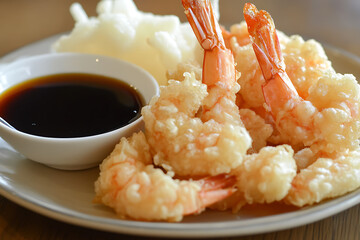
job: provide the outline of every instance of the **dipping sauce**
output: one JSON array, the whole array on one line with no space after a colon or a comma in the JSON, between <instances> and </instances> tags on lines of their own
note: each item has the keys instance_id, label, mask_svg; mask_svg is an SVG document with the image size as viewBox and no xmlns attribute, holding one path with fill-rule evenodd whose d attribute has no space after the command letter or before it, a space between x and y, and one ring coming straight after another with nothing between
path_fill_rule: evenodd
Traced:
<instances>
[{"instance_id":1,"label":"dipping sauce","mask_svg":"<svg viewBox=\"0 0 360 240\"><path fill-rule=\"evenodd\" d=\"M99 134L111 131L126 125L138 119L141 115L141 109L144 105L143 97L131 86L126 83L113 78L97 75L77 73L71 73L67 74L59 74L46 76L30 80L9 88L0 95L0 115L17 130L34 135L60 138L83 137Z\"/></svg>"}]
</instances>

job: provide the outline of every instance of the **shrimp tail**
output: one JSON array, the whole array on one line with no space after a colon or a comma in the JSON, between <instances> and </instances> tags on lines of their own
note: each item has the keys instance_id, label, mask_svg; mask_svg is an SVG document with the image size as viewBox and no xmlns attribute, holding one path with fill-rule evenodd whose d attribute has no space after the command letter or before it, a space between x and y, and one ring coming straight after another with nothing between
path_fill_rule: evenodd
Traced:
<instances>
[{"instance_id":1,"label":"shrimp tail","mask_svg":"<svg viewBox=\"0 0 360 240\"><path fill-rule=\"evenodd\" d=\"M203 183L201 184L203 189L207 191L216 189L225 188L233 187L236 182L236 177L234 176L223 174L218 174L220 175L208 177L203 179Z\"/></svg>"},{"instance_id":2,"label":"shrimp tail","mask_svg":"<svg viewBox=\"0 0 360 240\"><path fill-rule=\"evenodd\" d=\"M253 46L256 56L260 58L262 63L267 63L260 65L266 80L271 79L273 75L281 71L285 70L285 65L280 47L280 44L278 38L273 20L269 13L263 10L259 11L256 9L255 5L246 2L244 9L244 17L248 26L248 30L251 39L253 43Z\"/></svg>"},{"instance_id":3,"label":"shrimp tail","mask_svg":"<svg viewBox=\"0 0 360 240\"><path fill-rule=\"evenodd\" d=\"M234 66L234 59L230 50L226 48L225 43L220 26L217 21L213 9L209 0L182 0L186 15L191 26L202 48L205 50L204 57L202 81L210 88L216 85L221 86L225 89L231 89L236 81L236 72Z\"/></svg>"},{"instance_id":4,"label":"shrimp tail","mask_svg":"<svg viewBox=\"0 0 360 240\"><path fill-rule=\"evenodd\" d=\"M185 209L184 214L185 215L193 214L201 211L206 207L223 200L231 195L237 190L233 187L236 183L236 177L224 174L220 174L220 175L208 177L197 181L201 188L199 194L200 206L189 207Z\"/></svg>"},{"instance_id":5,"label":"shrimp tail","mask_svg":"<svg viewBox=\"0 0 360 240\"><path fill-rule=\"evenodd\" d=\"M224 41L222 35L222 31L220 27L217 22L212 6L209 0L181 0L185 10L185 13L194 32L200 44L204 50L210 50L217 46L222 45L225 49Z\"/></svg>"},{"instance_id":6,"label":"shrimp tail","mask_svg":"<svg viewBox=\"0 0 360 240\"><path fill-rule=\"evenodd\" d=\"M244 9L244 17L248 27L248 30L254 51L261 69L265 82L262 87L264 98L274 117L279 109L283 108L286 102L292 99L296 100L300 98L293 84L289 78L285 70L285 63L282 55L279 41L273 20L269 13L263 10L258 11L254 4L246 3Z\"/></svg>"}]
</instances>

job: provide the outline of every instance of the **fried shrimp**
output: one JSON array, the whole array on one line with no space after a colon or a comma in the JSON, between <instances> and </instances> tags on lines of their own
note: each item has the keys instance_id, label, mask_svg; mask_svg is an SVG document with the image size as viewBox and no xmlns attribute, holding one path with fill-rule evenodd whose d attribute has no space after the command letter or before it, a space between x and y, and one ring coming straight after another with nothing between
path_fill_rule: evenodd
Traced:
<instances>
[{"instance_id":1,"label":"fried shrimp","mask_svg":"<svg viewBox=\"0 0 360 240\"><path fill-rule=\"evenodd\" d=\"M291 188L291 184L296 174L296 164L293 157L294 151L289 145L280 145L275 147L265 147L261 149L259 153L252 154L245 157L243 164L231 172L237 179L236 185L237 191L230 197L216 204L215 208L222 210L230 209L234 212L238 212L244 204L263 203L271 203L276 201L280 201L286 196Z\"/></svg>"},{"instance_id":2,"label":"fried shrimp","mask_svg":"<svg viewBox=\"0 0 360 240\"><path fill-rule=\"evenodd\" d=\"M122 138L120 142L109 156L103 162L100 166L100 175L95 184L95 189L96 195L95 202L101 203L115 209L116 213L123 218L130 218L140 220L152 220L159 221L163 220L172 221L180 221L184 215L195 214L202 212L205 207L225 198L232 194L234 190L231 188L234 183L234 178L225 175L221 175L210 177L195 181L188 180L176 180L166 174L160 169L154 168L150 152L150 148L143 133L139 132L128 139Z\"/></svg>"},{"instance_id":3,"label":"fried shrimp","mask_svg":"<svg viewBox=\"0 0 360 240\"><path fill-rule=\"evenodd\" d=\"M317 80L315 84L310 87L307 101L300 97L286 72L273 22L269 14L264 11L257 11L254 5L247 4L243 10L253 44L253 48L262 71L265 81L262 87L264 98L270 112L275 120L278 131L293 143L301 142L310 148L302 148L299 154L306 159L306 154L314 163L309 162L296 176L292 182L292 186L286 199L287 202L297 206L311 205L325 199L342 195L359 187L360 183L360 175L359 140L359 86L353 76L337 74L332 71L324 72L322 77ZM317 151L321 153L316 155Z\"/></svg>"},{"instance_id":4,"label":"fried shrimp","mask_svg":"<svg viewBox=\"0 0 360 240\"><path fill-rule=\"evenodd\" d=\"M168 86L162 88L159 97L153 99L148 106L144 107L142 111L145 123L146 135L154 155L154 163L180 176L199 176L216 175L222 173L228 173L233 169L239 166L251 144L251 139L240 118L239 110L235 102L235 95L239 88L237 81L232 53L225 47L220 29L214 17L209 1L183 1L189 21L205 51L202 78L202 83L195 79L195 74L185 73L185 81L169 81Z\"/></svg>"},{"instance_id":5,"label":"fried shrimp","mask_svg":"<svg viewBox=\"0 0 360 240\"><path fill-rule=\"evenodd\" d=\"M265 81L261 87L267 110L270 112L274 120L276 129L284 140L291 144L297 150L306 147L310 147L313 152L322 154L326 156L331 156L343 151L350 150L354 150L359 146L360 128L360 88L353 75L345 75L337 74L331 70L325 71L321 77L309 88L306 100L301 97L297 91L285 70L285 64L282 55L279 42L272 18L266 11L258 11L254 5L250 4L246 4L244 10L245 19L247 23L249 34L253 43L252 46L260 66Z\"/></svg>"},{"instance_id":6,"label":"fried shrimp","mask_svg":"<svg viewBox=\"0 0 360 240\"><path fill-rule=\"evenodd\" d=\"M313 40L304 41L302 37L295 35L289 37L280 32L277 32L285 64L286 64L286 72L301 97L305 99L309 96L309 88L315 84L327 71L334 71L320 43ZM234 53L234 57L237 64L236 69L242 73L238 81L242 87L238 94L242 101L242 106L254 108L262 108L264 101L260 86L265 83L261 70L259 66L251 44L243 45L244 40L239 43L237 38L236 41L230 41L228 45ZM240 24L232 25L231 29L237 29L230 32L229 35L235 34L239 31L248 33L245 27L246 25L244 21Z\"/></svg>"},{"instance_id":7,"label":"fried shrimp","mask_svg":"<svg viewBox=\"0 0 360 240\"><path fill-rule=\"evenodd\" d=\"M301 207L305 205L311 205L319 202L325 199L332 198L343 195L360 187L360 149L346 153L334 159L326 158L318 158L313 164L306 168L301 170L299 174L297 174L292 183L292 187L289 192L285 200L287 203Z\"/></svg>"}]
</instances>

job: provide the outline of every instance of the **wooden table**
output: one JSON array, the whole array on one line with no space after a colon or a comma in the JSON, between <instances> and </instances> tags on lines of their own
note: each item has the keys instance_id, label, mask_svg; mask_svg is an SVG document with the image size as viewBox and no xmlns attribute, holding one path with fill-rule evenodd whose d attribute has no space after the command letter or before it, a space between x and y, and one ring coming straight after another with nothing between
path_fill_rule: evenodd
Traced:
<instances>
[{"instance_id":1,"label":"wooden table","mask_svg":"<svg viewBox=\"0 0 360 240\"><path fill-rule=\"evenodd\" d=\"M267 9L272 15L275 20L277 28L289 34L297 33L308 38L313 38L323 43L329 44L360 56L359 40L360 36L360 2L356 0L335 1L331 0L319 0L313 3L311 0L297 1L275 0L271 1L259 0L254 2L260 9ZM22 0L8 1L2 0L0 4L0 57L20 47L52 35L71 30L74 25L68 9L73 0L50 1L42 0ZM0 196L0 239L37 240L44 239L49 240L54 239L58 240L67 239L144 239L144 238L104 232L71 225L48 218L28 210ZM311 224L287 230L264 234L222 239L247 239L251 240L270 239L339 239L360 240L360 204L336 215ZM154 12L158 14L177 14L184 20L183 11L178 0L164 0L143 1L135 1L141 10ZM228 26L232 23L240 22L242 18L242 7L245 1L233 0L221 0L221 22ZM82 0L81 3L89 15L95 15L96 0Z\"/></svg>"}]
</instances>

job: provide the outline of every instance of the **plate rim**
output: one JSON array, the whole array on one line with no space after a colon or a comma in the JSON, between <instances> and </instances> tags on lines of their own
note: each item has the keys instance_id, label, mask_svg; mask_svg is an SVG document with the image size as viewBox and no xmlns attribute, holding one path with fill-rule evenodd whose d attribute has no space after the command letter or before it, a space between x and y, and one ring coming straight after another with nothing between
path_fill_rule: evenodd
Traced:
<instances>
[{"instance_id":1,"label":"plate rim","mask_svg":"<svg viewBox=\"0 0 360 240\"><path fill-rule=\"evenodd\" d=\"M305 224L309 224L341 212L360 203L360 189L356 190L338 198L328 200L322 203L316 205L303 208L295 211L251 219L247 219L245 223L236 221L195 223L194 222L188 223L148 222L114 219L103 217L99 217L77 212L73 210L64 209L62 211L53 205L45 203L41 204L32 197L13 190L5 185L0 180L0 195L21 206L47 217L71 224L94 229L118 233L146 236L171 237L187 237L185 238L196 237L201 238L210 237L239 236L264 233L272 231L277 231L300 226ZM262 228L258 229L260 223ZM310 222L307 217L311 217Z\"/></svg>"}]
</instances>

